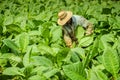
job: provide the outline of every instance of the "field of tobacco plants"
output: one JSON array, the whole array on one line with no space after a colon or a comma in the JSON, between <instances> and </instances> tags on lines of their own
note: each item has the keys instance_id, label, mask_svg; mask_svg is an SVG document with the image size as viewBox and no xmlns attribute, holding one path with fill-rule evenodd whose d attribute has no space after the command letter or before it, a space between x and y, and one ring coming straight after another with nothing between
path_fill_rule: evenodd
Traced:
<instances>
[{"instance_id":1,"label":"field of tobacco plants","mask_svg":"<svg viewBox=\"0 0 120 80\"><path fill-rule=\"evenodd\" d=\"M0 80L120 80L120 1L116 0L0 0ZM58 12L62 10L70 10L75 14L83 16L89 20L94 26L94 33L89 36L84 36L85 30L80 26L76 31L76 37L78 38L79 44L74 46L73 48L68 48L65 44L63 39L61 26L57 25L58 13Z\"/></svg>"}]
</instances>

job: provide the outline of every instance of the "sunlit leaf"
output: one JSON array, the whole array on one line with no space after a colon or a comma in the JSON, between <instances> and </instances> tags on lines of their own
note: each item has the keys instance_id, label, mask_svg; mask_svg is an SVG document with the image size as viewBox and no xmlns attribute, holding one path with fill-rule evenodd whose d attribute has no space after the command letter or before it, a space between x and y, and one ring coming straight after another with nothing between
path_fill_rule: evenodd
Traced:
<instances>
[{"instance_id":1,"label":"sunlit leaf","mask_svg":"<svg viewBox=\"0 0 120 80\"><path fill-rule=\"evenodd\" d=\"M81 48L77 47L70 50L72 50L72 51L78 54L81 58L85 58L85 50Z\"/></svg>"},{"instance_id":2,"label":"sunlit leaf","mask_svg":"<svg viewBox=\"0 0 120 80\"><path fill-rule=\"evenodd\" d=\"M31 80L46 80L46 78L42 76L38 75L33 75L35 76L32 76L28 79Z\"/></svg>"},{"instance_id":3,"label":"sunlit leaf","mask_svg":"<svg viewBox=\"0 0 120 80\"><path fill-rule=\"evenodd\" d=\"M112 45L108 43L111 42L111 43L114 42L114 35L112 34L104 34L106 35L102 35L102 37L100 39L99 48L103 49L109 47L107 46L112 46Z\"/></svg>"},{"instance_id":4,"label":"sunlit leaf","mask_svg":"<svg viewBox=\"0 0 120 80\"><path fill-rule=\"evenodd\" d=\"M7 59L2 58L4 59L2 59L0 56L0 63L1 67L3 67L7 65Z\"/></svg>"},{"instance_id":5,"label":"sunlit leaf","mask_svg":"<svg viewBox=\"0 0 120 80\"><path fill-rule=\"evenodd\" d=\"M92 58L98 54L99 44L99 39L98 38L96 39L95 40L93 44L93 46L91 52L92 55L91 56Z\"/></svg>"},{"instance_id":6,"label":"sunlit leaf","mask_svg":"<svg viewBox=\"0 0 120 80\"><path fill-rule=\"evenodd\" d=\"M52 77L53 76L58 72L59 72L59 69L53 69L51 70L50 70L45 73L44 74L45 77L48 78Z\"/></svg>"},{"instance_id":7,"label":"sunlit leaf","mask_svg":"<svg viewBox=\"0 0 120 80\"><path fill-rule=\"evenodd\" d=\"M19 43L22 53L26 52L27 47L29 43L29 37L27 33L22 33L19 38Z\"/></svg>"},{"instance_id":8,"label":"sunlit leaf","mask_svg":"<svg viewBox=\"0 0 120 80\"><path fill-rule=\"evenodd\" d=\"M24 75L28 76L32 74L33 66L31 65L27 66L25 66L23 70Z\"/></svg>"},{"instance_id":9,"label":"sunlit leaf","mask_svg":"<svg viewBox=\"0 0 120 80\"><path fill-rule=\"evenodd\" d=\"M18 45L11 40L9 39L4 39L3 41L5 45L14 50L18 52L19 52L19 49Z\"/></svg>"},{"instance_id":10,"label":"sunlit leaf","mask_svg":"<svg viewBox=\"0 0 120 80\"><path fill-rule=\"evenodd\" d=\"M20 68L16 67L9 67L7 68L3 71L4 76L5 75L15 75L13 76L18 75L24 76L25 75L21 72Z\"/></svg>"},{"instance_id":11,"label":"sunlit leaf","mask_svg":"<svg viewBox=\"0 0 120 80\"><path fill-rule=\"evenodd\" d=\"M11 55L13 56L9 56L9 58L8 58L11 65L14 66L18 66L16 65L22 61L20 57L19 56Z\"/></svg>"},{"instance_id":12,"label":"sunlit leaf","mask_svg":"<svg viewBox=\"0 0 120 80\"><path fill-rule=\"evenodd\" d=\"M13 16L12 15L10 16L6 16L3 23L4 25L8 25L13 23Z\"/></svg>"},{"instance_id":13,"label":"sunlit leaf","mask_svg":"<svg viewBox=\"0 0 120 80\"><path fill-rule=\"evenodd\" d=\"M31 36L39 36L41 32L36 30L34 31L30 31L28 34Z\"/></svg>"},{"instance_id":14,"label":"sunlit leaf","mask_svg":"<svg viewBox=\"0 0 120 80\"><path fill-rule=\"evenodd\" d=\"M86 47L90 45L93 41L93 37L91 36L87 36L89 37L85 37L80 40L79 45L79 46Z\"/></svg>"},{"instance_id":15,"label":"sunlit leaf","mask_svg":"<svg viewBox=\"0 0 120 80\"><path fill-rule=\"evenodd\" d=\"M38 49L40 50L41 54L51 54L53 56L57 55L56 54L55 48L52 48L46 45L40 44L42 45L39 45ZM56 47L56 49L57 49L57 48Z\"/></svg>"},{"instance_id":16,"label":"sunlit leaf","mask_svg":"<svg viewBox=\"0 0 120 80\"><path fill-rule=\"evenodd\" d=\"M72 80L85 80L84 75L83 77L81 73L80 75L81 70L81 66L83 66L78 62L73 64L72 64L64 66L63 65L63 69L65 73L65 75L66 75Z\"/></svg>"},{"instance_id":17,"label":"sunlit leaf","mask_svg":"<svg viewBox=\"0 0 120 80\"><path fill-rule=\"evenodd\" d=\"M105 69L111 73L111 74L116 75L118 73L119 69L119 60L118 55L116 51L109 47L107 48L106 48L103 54L103 63L105 67Z\"/></svg>"},{"instance_id":18,"label":"sunlit leaf","mask_svg":"<svg viewBox=\"0 0 120 80\"><path fill-rule=\"evenodd\" d=\"M100 70L94 69L93 69L89 71L89 78L87 79L91 80L95 80L93 79L98 80L108 80L107 76Z\"/></svg>"},{"instance_id":19,"label":"sunlit leaf","mask_svg":"<svg viewBox=\"0 0 120 80\"><path fill-rule=\"evenodd\" d=\"M30 56L32 48L30 47L28 47L27 53L24 55L23 60L23 64L26 68L26 66L30 65Z\"/></svg>"},{"instance_id":20,"label":"sunlit leaf","mask_svg":"<svg viewBox=\"0 0 120 80\"><path fill-rule=\"evenodd\" d=\"M85 31L82 26L78 26L78 29L77 27L75 34L76 32L76 37L78 40L79 42L80 40L84 35Z\"/></svg>"},{"instance_id":21,"label":"sunlit leaf","mask_svg":"<svg viewBox=\"0 0 120 80\"><path fill-rule=\"evenodd\" d=\"M32 59L31 63L35 65L39 65L48 67L52 67L53 65L52 61L47 58L43 56L33 56Z\"/></svg>"},{"instance_id":22,"label":"sunlit leaf","mask_svg":"<svg viewBox=\"0 0 120 80\"><path fill-rule=\"evenodd\" d=\"M18 25L15 24L11 24L6 26L8 32L10 32L19 33L23 31Z\"/></svg>"},{"instance_id":23,"label":"sunlit leaf","mask_svg":"<svg viewBox=\"0 0 120 80\"><path fill-rule=\"evenodd\" d=\"M62 32L61 28L57 26L58 27L52 28L51 32L52 36L52 40L53 42L58 41L61 37L62 36Z\"/></svg>"}]
</instances>

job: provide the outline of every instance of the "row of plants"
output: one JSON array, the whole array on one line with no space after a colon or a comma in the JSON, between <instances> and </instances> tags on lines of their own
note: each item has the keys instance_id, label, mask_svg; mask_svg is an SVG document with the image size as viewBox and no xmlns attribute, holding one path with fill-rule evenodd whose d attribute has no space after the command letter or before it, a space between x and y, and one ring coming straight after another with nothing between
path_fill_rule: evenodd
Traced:
<instances>
[{"instance_id":1,"label":"row of plants","mask_svg":"<svg viewBox=\"0 0 120 80\"><path fill-rule=\"evenodd\" d=\"M55 0L57 1L51 0L48 1L44 0L4 0L0 2L0 80L57 80L119 80L120 78L120 24L120 1L102 0L92 0L94 1L86 0ZM84 35L85 31L80 25L76 31L76 37L78 38L79 44L74 46L73 48L68 48L65 44L63 39L61 26L57 25L57 19L58 19L57 15L60 10L71 10L74 14L81 15L88 19L94 26L94 33L88 37Z\"/></svg>"}]
</instances>

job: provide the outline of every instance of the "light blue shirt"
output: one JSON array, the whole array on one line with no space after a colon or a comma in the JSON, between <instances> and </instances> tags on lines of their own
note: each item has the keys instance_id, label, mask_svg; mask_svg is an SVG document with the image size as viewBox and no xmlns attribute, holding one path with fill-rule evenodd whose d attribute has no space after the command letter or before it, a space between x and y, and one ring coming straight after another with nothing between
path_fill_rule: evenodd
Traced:
<instances>
[{"instance_id":1,"label":"light blue shirt","mask_svg":"<svg viewBox=\"0 0 120 80\"><path fill-rule=\"evenodd\" d=\"M88 20L81 16L77 15L73 15L72 18L73 24L75 28L79 25L85 28L87 28L87 26L88 26L90 22Z\"/></svg>"},{"instance_id":2,"label":"light blue shirt","mask_svg":"<svg viewBox=\"0 0 120 80\"><path fill-rule=\"evenodd\" d=\"M67 35L71 36L68 34L74 34L74 30L78 27L76 26L80 26L79 25L85 28L87 28L87 27L90 23L88 20L81 16L77 15L73 15L72 18L72 25L64 25L63 29L64 33L67 37Z\"/></svg>"}]
</instances>

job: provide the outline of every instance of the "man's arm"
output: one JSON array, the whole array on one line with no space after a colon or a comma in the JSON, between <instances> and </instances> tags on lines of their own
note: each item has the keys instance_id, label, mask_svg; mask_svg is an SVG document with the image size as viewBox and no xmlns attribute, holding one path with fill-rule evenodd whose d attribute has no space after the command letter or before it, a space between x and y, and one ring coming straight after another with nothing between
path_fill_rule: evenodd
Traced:
<instances>
[{"instance_id":1,"label":"man's arm","mask_svg":"<svg viewBox=\"0 0 120 80\"><path fill-rule=\"evenodd\" d=\"M64 40L67 46L71 48L72 48L72 39L68 36L64 34Z\"/></svg>"},{"instance_id":2,"label":"man's arm","mask_svg":"<svg viewBox=\"0 0 120 80\"><path fill-rule=\"evenodd\" d=\"M86 28L86 35L91 35L93 32L93 26L90 22Z\"/></svg>"},{"instance_id":3,"label":"man's arm","mask_svg":"<svg viewBox=\"0 0 120 80\"><path fill-rule=\"evenodd\" d=\"M63 37L65 42L67 46L71 48L72 46L72 40L67 31L63 28L62 29Z\"/></svg>"},{"instance_id":4,"label":"man's arm","mask_svg":"<svg viewBox=\"0 0 120 80\"><path fill-rule=\"evenodd\" d=\"M83 26L86 30L86 35L89 35L93 33L93 24L90 22L85 18L81 16L75 15L74 18L75 16L75 21L77 25L79 25Z\"/></svg>"}]
</instances>

